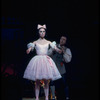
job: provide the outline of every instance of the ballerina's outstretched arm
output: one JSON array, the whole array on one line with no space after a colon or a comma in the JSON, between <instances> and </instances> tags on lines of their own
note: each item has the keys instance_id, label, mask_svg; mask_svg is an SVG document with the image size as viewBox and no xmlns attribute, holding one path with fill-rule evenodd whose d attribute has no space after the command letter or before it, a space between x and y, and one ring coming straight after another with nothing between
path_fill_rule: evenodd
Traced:
<instances>
[{"instance_id":1,"label":"ballerina's outstretched arm","mask_svg":"<svg viewBox=\"0 0 100 100\"><path fill-rule=\"evenodd\" d=\"M35 42L31 43L28 43L27 46L28 49L26 51L27 55L28 53L29 55L30 51L33 51L35 46Z\"/></svg>"},{"instance_id":2,"label":"ballerina's outstretched arm","mask_svg":"<svg viewBox=\"0 0 100 100\"><path fill-rule=\"evenodd\" d=\"M56 42L54 41L52 42L50 42L51 50L53 51L57 51L58 53L62 53L62 49L61 51L58 47L57 49ZM51 51L51 53L52 53L52 52Z\"/></svg>"}]
</instances>

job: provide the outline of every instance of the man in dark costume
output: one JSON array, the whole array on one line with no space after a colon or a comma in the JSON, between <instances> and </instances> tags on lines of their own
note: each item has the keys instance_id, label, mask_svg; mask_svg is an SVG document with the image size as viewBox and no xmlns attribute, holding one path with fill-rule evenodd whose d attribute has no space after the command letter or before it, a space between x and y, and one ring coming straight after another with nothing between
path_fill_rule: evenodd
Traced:
<instances>
[{"instance_id":1,"label":"man in dark costume","mask_svg":"<svg viewBox=\"0 0 100 100\"><path fill-rule=\"evenodd\" d=\"M70 49L65 46L66 45L67 37L65 36L61 36L60 41L60 42L58 45L57 43L57 47L63 51L60 52L55 51L52 49L50 49L48 53L49 56L50 54L52 58L55 62L60 73L62 77L62 78L54 82L55 81L51 81L50 84L51 91L52 95L52 100L55 100L55 88L57 93L56 96L57 94L57 100L63 100L62 96L61 98L61 93L63 93L63 91L62 87L64 87L64 92L65 90L64 94L65 92L66 99L65 98L64 100L68 100L69 100L69 88L68 83L67 79L68 81L68 76L67 71L68 73L67 67L70 67L65 65L67 64L65 63L69 63L70 62L72 58L72 54Z\"/></svg>"}]
</instances>

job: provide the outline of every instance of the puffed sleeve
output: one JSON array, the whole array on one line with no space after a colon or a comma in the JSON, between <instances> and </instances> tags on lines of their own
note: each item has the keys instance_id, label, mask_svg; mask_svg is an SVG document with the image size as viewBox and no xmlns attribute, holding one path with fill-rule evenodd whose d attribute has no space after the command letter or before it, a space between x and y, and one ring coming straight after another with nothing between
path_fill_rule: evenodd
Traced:
<instances>
[{"instance_id":1,"label":"puffed sleeve","mask_svg":"<svg viewBox=\"0 0 100 100\"><path fill-rule=\"evenodd\" d=\"M56 42L54 41L50 43L51 48L54 49L55 49L56 45Z\"/></svg>"},{"instance_id":2,"label":"puffed sleeve","mask_svg":"<svg viewBox=\"0 0 100 100\"><path fill-rule=\"evenodd\" d=\"M36 45L32 43L28 43L27 46L27 48L30 48L31 46L32 50L33 50L35 46Z\"/></svg>"},{"instance_id":3,"label":"puffed sleeve","mask_svg":"<svg viewBox=\"0 0 100 100\"><path fill-rule=\"evenodd\" d=\"M67 64L68 63L70 62L72 58L72 54L70 49L68 47L63 55L64 60Z\"/></svg>"}]
</instances>

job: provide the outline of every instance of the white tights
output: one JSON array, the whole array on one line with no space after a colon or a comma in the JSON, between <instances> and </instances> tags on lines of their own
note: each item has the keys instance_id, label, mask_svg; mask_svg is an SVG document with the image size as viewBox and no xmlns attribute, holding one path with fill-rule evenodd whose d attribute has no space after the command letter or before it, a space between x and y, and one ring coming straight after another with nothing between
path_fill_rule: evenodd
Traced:
<instances>
[{"instance_id":1,"label":"white tights","mask_svg":"<svg viewBox=\"0 0 100 100\"><path fill-rule=\"evenodd\" d=\"M48 99L49 93L49 84L48 80L44 80L44 84L45 84L44 88L45 96L45 100L50 100Z\"/></svg>"},{"instance_id":2,"label":"white tights","mask_svg":"<svg viewBox=\"0 0 100 100\"><path fill-rule=\"evenodd\" d=\"M36 100L39 100L39 96L40 86L40 82L41 81L37 80L35 86L35 92Z\"/></svg>"},{"instance_id":3,"label":"white tights","mask_svg":"<svg viewBox=\"0 0 100 100\"><path fill-rule=\"evenodd\" d=\"M44 80L44 85L45 83L44 90L45 96L45 100L50 100L48 99L49 93L49 84L48 80ZM35 92L36 100L39 100L39 96L40 86L40 80L37 80L35 86Z\"/></svg>"}]
</instances>

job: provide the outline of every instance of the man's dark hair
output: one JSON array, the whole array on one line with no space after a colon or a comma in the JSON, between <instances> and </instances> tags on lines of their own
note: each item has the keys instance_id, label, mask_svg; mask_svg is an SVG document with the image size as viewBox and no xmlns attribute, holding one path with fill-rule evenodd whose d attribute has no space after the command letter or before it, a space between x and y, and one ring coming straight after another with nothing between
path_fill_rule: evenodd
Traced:
<instances>
[{"instance_id":1,"label":"man's dark hair","mask_svg":"<svg viewBox=\"0 0 100 100\"><path fill-rule=\"evenodd\" d=\"M69 40L69 38L67 33L63 34L61 34L59 39L63 36L64 38L65 36L67 40L66 41L65 46L68 46L69 42L68 44Z\"/></svg>"},{"instance_id":2,"label":"man's dark hair","mask_svg":"<svg viewBox=\"0 0 100 100\"><path fill-rule=\"evenodd\" d=\"M65 39L68 39L68 35L66 34L61 34L60 38L63 36L67 38Z\"/></svg>"}]
</instances>

